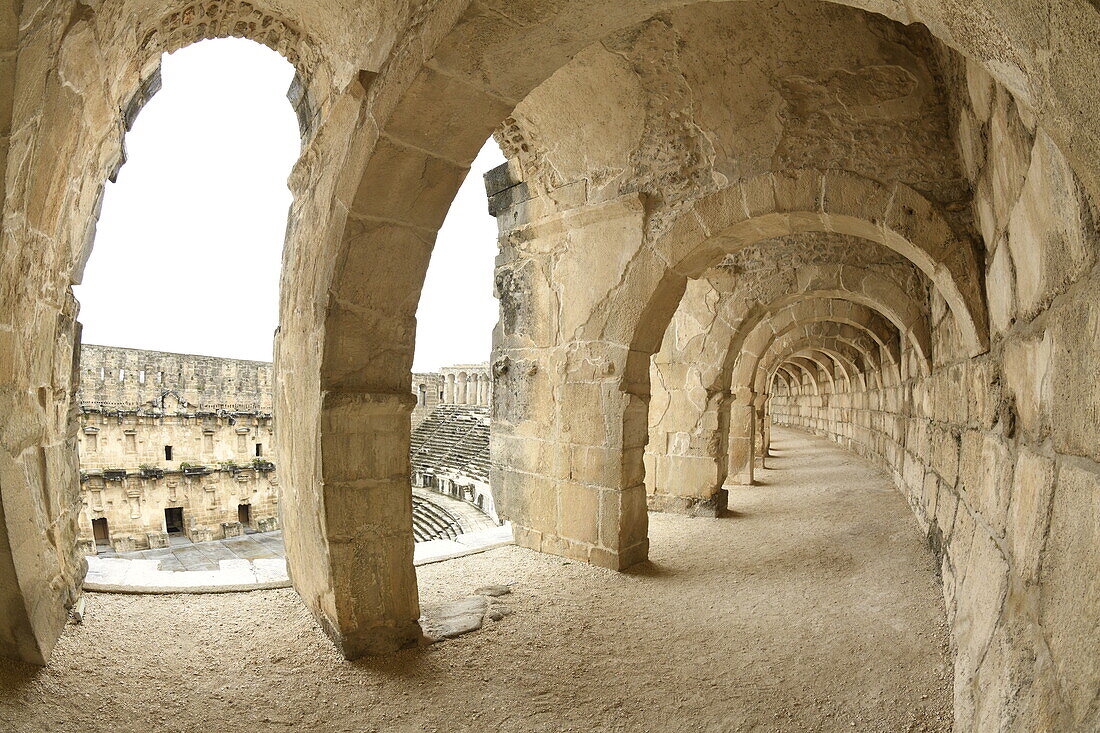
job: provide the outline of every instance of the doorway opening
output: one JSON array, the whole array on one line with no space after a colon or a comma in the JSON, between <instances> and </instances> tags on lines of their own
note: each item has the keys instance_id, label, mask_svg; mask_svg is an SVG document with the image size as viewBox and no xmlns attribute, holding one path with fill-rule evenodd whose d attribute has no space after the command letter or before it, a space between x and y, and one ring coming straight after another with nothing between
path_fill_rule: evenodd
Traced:
<instances>
[{"instance_id":1,"label":"doorway opening","mask_svg":"<svg viewBox=\"0 0 1100 733\"><path fill-rule=\"evenodd\" d=\"M97 518L92 520L93 534L96 546L99 547L110 547L110 540L108 522L107 518Z\"/></svg>"},{"instance_id":2,"label":"doorway opening","mask_svg":"<svg viewBox=\"0 0 1100 733\"><path fill-rule=\"evenodd\" d=\"M174 534L181 535L184 533L184 519L182 507L169 507L164 509L166 532L170 535Z\"/></svg>"},{"instance_id":3,"label":"doorway opening","mask_svg":"<svg viewBox=\"0 0 1100 733\"><path fill-rule=\"evenodd\" d=\"M250 527L250 505L246 504L239 504L237 512L238 516L238 522L245 527Z\"/></svg>"}]
</instances>

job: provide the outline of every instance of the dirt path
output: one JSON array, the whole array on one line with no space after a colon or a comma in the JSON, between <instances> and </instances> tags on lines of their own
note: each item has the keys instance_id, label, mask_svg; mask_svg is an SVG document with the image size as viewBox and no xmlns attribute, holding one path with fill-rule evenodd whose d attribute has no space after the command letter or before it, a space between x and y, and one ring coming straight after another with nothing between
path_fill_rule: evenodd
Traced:
<instances>
[{"instance_id":1,"label":"dirt path","mask_svg":"<svg viewBox=\"0 0 1100 733\"><path fill-rule=\"evenodd\" d=\"M516 613L471 635L385 658L348 663L337 655L291 589L210 596L141 597L89 594L86 622L68 628L48 669L38 671L0 659L0 730L61 732L234 731L891 731L950 731L951 679L943 605L929 554L908 509L885 475L826 441L787 430L775 430L773 468L762 472L762 485L730 494L736 516L717 520L651 515L652 562L634 573L614 573L512 547L418 569L424 603L457 598L486 583L516 583L507 601Z\"/></svg>"}]
</instances>

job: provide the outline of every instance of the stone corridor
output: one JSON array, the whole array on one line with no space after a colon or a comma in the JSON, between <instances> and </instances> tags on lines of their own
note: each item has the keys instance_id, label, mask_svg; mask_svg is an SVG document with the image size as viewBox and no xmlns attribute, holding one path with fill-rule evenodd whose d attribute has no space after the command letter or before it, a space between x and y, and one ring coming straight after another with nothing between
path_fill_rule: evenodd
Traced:
<instances>
[{"instance_id":1,"label":"stone corridor","mask_svg":"<svg viewBox=\"0 0 1100 733\"><path fill-rule=\"evenodd\" d=\"M67 627L46 669L0 659L0 731L220 731L236 719L263 731L416 731L459 730L928 731L951 730L951 669L943 605L931 555L907 506L887 475L827 440L778 427L771 438L774 456L754 487L730 487L731 515L715 520L651 513L651 561L622 574L513 546L417 569L424 606L459 597L484 584L514 583L508 603L516 613L474 634L390 656L344 661L291 589L215 596L138 597L89 594L85 623ZM125 683L110 682L115 670L126 670Z\"/></svg>"}]
</instances>

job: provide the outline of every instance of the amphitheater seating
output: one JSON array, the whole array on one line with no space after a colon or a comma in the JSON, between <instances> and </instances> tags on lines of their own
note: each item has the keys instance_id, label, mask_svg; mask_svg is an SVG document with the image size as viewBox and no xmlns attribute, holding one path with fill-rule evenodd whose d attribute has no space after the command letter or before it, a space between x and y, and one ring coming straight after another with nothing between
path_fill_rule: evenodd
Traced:
<instances>
[{"instance_id":1,"label":"amphitheater seating","mask_svg":"<svg viewBox=\"0 0 1100 733\"><path fill-rule=\"evenodd\" d=\"M444 508L428 500L413 496L413 524L414 542L421 542L440 539L454 539L463 532L457 518Z\"/></svg>"},{"instance_id":2,"label":"amphitheater seating","mask_svg":"<svg viewBox=\"0 0 1100 733\"><path fill-rule=\"evenodd\" d=\"M410 456L414 471L436 473L442 471L449 471L488 483L490 466L489 453L489 407L480 406L447 404L437 406L428 417L414 429L411 437Z\"/></svg>"}]
</instances>

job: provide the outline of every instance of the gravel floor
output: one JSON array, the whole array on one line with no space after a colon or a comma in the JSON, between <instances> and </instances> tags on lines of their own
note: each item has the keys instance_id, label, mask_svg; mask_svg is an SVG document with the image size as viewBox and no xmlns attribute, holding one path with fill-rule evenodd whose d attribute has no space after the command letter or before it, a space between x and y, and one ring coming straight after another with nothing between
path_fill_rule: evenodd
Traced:
<instances>
[{"instance_id":1,"label":"gravel floor","mask_svg":"<svg viewBox=\"0 0 1100 733\"><path fill-rule=\"evenodd\" d=\"M48 668L36 669L0 659L0 730L26 732L273 731L942 731L951 730L950 660L941 594L934 577L933 563L909 510L884 474L821 438L776 429L772 467L762 473L762 485L731 491L732 517L713 520L651 514L651 562L629 573L615 573L512 547L418 569L424 604L458 598L485 584L515 583L513 594L502 598L516 612L474 634L382 658L345 662L334 650L291 589L204 596L126 596L88 594L86 620L67 629Z\"/></svg>"}]
</instances>

